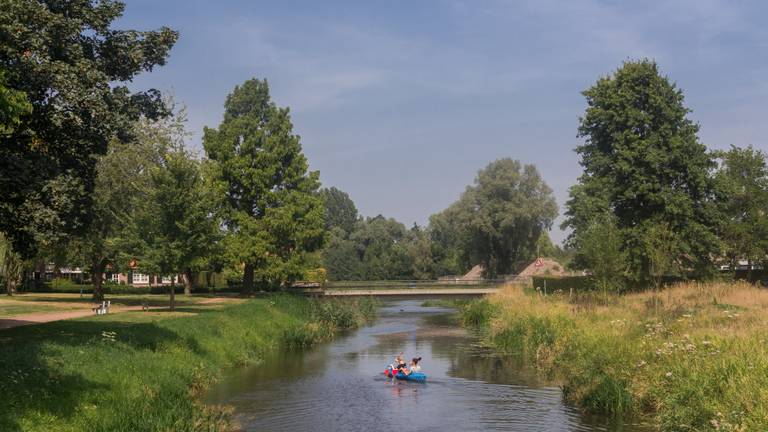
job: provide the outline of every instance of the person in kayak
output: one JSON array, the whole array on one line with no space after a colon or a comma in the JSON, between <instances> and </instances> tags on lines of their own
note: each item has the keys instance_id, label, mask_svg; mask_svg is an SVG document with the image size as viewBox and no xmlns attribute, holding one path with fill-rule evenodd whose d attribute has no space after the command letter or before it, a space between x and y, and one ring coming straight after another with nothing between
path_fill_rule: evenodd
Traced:
<instances>
[{"instance_id":1,"label":"person in kayak","mask_svg":"<svg viewBox=\"0 0 768 432\"><path fill-rule=\"evenodd\" d=\"M422 358L418 357L419 358L413 358L411 363L410 372L419 372L421 371L421 367L419 364Z\"/></svg>"},{"instance_id":2,"label":"person in kayak","mask_svg":"<svg viewBox=\"0 0 768 432\"><path fill-rule=\"evenodd\" d=\"M413 358L410 363L409 368L401 370L405 375L409 375L412 373L416 372L420 372L421 368L419 364L420 360L421 362L421 357L417 357L419 358Z\"/></svg>"},{"instance_id":3,"label":"person in kayak","mask_svg":"<svg viewBox=\"0 0 768 432\"><path fill-rule=\"evenodd\" d=\"M405 371L406 367L406 363L403 358L403 352L400 352L398 356L396 357L395 362L393 366L393 370L397 370L398 371L402 370Z\"/></svg>"}]
</instances>

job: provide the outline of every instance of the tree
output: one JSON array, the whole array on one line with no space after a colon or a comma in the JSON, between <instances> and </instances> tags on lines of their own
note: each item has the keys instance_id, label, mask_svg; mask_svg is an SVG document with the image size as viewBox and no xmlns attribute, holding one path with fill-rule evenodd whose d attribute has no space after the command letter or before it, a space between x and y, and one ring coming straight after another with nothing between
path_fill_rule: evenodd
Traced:
<instances>
[{"instance_id":1,"label":"tree","mask_svg":"<svg viewBox=\"0 0 768 432\"><path fill-rule=\"evenodd\" d=\"M141 251L141 259L145 264L157 269L162 275L171 275L183 273L185 277L185 294L190 295L194 268L199 267L218 241L219 233L219 225L215 210L215 198L201 175L200 162L192 158L182 145L170 146L162 156L159 164L152 166L149 173L150 185L148 193L140 208L135 229L142 246ZM175 308L175 290L172 277L172 284L170 292L170 310Z\"/></svg>"},{"instance_id":2,"label":"tree","mask_svg":"<svg viewBox=\"0 0 768 432\"><path fill-rule=\"evenodd\" d=\"M410 265L410 275L412 279L421 280L434 279L438 276L436 272L437 268L432 253L432 246L428 232L424 229L416 224L408 232L406 245L408 253Z\"/></svg>"},{"instance_id":3,"label":"tree","mask_svg":"<svg viewBox=\"0 0 768 432\"><path fill-rule=\"evenodd\" d=\"M330 232L328 236L328 240L322 251L322 257L323 267L327 270L327 275L330 280L361 280L365 279L365 271L362 266L362 261L359 255L355 242L349 239L349 235L340 227L335 227Z\"/></svg>"},{"instance_id":4,"label":"tree","mask_svg":"<svg viewBox=\"0 0 768 432\"><path fill-rule=\"evenodd\" d=\"M0 136L3 135L11 134L21 122L23 116L30 114L32 110L32 106L28 101L24 93L6 87L6 73L0 69Z\"/></svg>"},{"instance_id":5,"label":"tree","mask_svg":"<svg viewBox=\"0 0 768 432\"><path fill-rule=\"evenodd\" d=\"M353 231L358 218L358 212L356 206L347 193L340 190L334 187L329 188L325 188L320 191L325 207L325 229L331 231L334 227L338 227L349 233Z\"/></svg>"},{"instance_id":6,"label":"tree","mask_svg":"<svg viewBox=\"0 0 768 432\"><path fill-rule=\"evenodd\" d=\"M612 75L599 79L595 85L583 93L587 101L587 108L577 134L585 139L585 143L575 149L585 170L572 190L564 226L572 229L571 240L578 245L578 239L599 218L607 212L615 218L621 241L621 250L627 253L631 277L641 281L650 281L653 273L647 238L652 227L662 225L677 234L669 248L672 260L685 255L699 275L711 271L710 255L718 250L718 242L713 229L715 225L714 188L710 173L714 166L712 158L697 138L698 126L686 117L690 110L683 105L683 93L668 78L661 76L655 62L648 60L626 62Z\"/></svg>"},{"instance_id":7,"label":"tree","mask_svg":"<svg viewBox=\"0 0 768 432\"><path fill-rule=\"evenodd\" d=\"M404 225L392 218L388 218L378 215L378 216L359 221L355 231L350 235L363 271L362 280L385 280L389 279L402 280L412 278L409 258L406 246L407 240L407 231Z\"/></svg>"},{"instance_id":8,"label":"tree","mask_svg":"<svg viewBox=\"0 0 768 432\"><path fill-rule=\"evenodd\" d=\"M243 267L243 294L250 294L253 290L255 276L265 285L275 287L302 276L304 253L321 248L325 233L323 225L324 202L318 193L319 175L318 171L309 172L307 160L302 152L299 136L293 134L288 108L279 108L271 101L267 81L252 79L237 87L226 99L224 118L218 129L205 128L203 142L206 153L212 162L226 199L225 222L227 229L226 246L232 260Z\"/></svg>"},{"instance_id":9,"label":"tree","mask_svg":"<svg viewBox=\"0 0 768 432\"><path fill-rule=\"evenodd\" d=\"M96 155L105 154L111 140L130 141L133 122L141 116L155 118L166 113L157 91L132 93L122 83L130 81L139 73L163 64L178 35L168 28L152 31L116 30L109 27L123 12L124 4L118 1L3 0L0 5L0 68L5 71L6 85L12 95L23 93L31 106L31 115L12 115L13 130L0 135L0 230L6 233L19 253L26 257L33 256L36 245L43 240L56 241L56 237L81 232L90 220L94 190Z\"/></svg>"},{"instance_id":10,"label":"tree","mask_svg":"<svg viewBox=\"0 0 768 432\"><path fill-rule=\"evenodd\" d=\"M464 243L466 237L464 227L460 224L461 202L456 202L441 212L430 216L428 230L431 247L431 254L434 265L435 276L456 275L465 273L473 266Z\"/></svg>"},{"instance_id":11,"label":"tree","mask_svg":"<svg viewBox=\"0 0 768 432\"><path fill-rule=\"evenodd\" d=\"M459 244L463 250L463 255L473 262L483 264L486 277L492 277L513 272L520 265L534 258L539 237L545 230L551 228L552 221L557 215L557 207L550 188L545 184L534 165L523 165L518 161L506 158L492 162L477 174L474 185L468 187L457 203L449 207L449 211L456 220L453 225L461 228Z\"/></svg>"},{"instance_id":12,"label":"tree","mask_svg":"<svg viewBox=\"0 0 768 432\"><path fill-rule=\"evenodd\" d=\"M23 263L19 255L13 251L10 241L0 232L0 281L3 285L8 296L12 296L21 278L23 269Z\"/></svg>"},{"instance_id":13,"label":"tree","mask_svg":"<svg viewBox=\"0 0 768 432\"><path fill-rule=\"evenodd\" d=\"M730 150L715 153L721 163L716 175L719 198L720 211L723 216L720 231L726 257L729 258L734 269L741 258L747 260L750 273L754 263L764 262L768 253L768 167L765 153L752 147L742 148L732 146Z\"/></svg>"},{"instance_id":14,"label":"tree","mask_svg":"<svg viewBox=\"0 0 768 432\"><path fill-rule=\"evenodd\" d=\"M621 237L613 215L607 214L592 221L591 225L579 236L577 245L582 266L590 270L596 282L598 288L605 292L610 291L619 291L623 288L622 284L625 280L627 265L626 254L622 249Z\"/></svg>"}]
</instances>

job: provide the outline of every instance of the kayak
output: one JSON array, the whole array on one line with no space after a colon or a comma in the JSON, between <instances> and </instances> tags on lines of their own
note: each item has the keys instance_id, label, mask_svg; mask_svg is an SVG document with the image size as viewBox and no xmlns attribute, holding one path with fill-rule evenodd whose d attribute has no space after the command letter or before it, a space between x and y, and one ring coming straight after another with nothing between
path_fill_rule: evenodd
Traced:
<instances>
[{"instance_id":1,"label":"kayak","mask_svg":"<svg viewBox=\"0 0 768 432\"><path fill-rule=\"evenodd\" d=\"M427 377L426 374L419 372L414 372L406 375L401 372L397 373L394 378L401 380L420 382L425 382Z\"/></svg>"},{"instance_id":2,"label":"kayak","mask_svg":"<svg viewBox=\"0 0 768 432\"><path fill-rule=\"evenodd\" d=\"M425 382L427 378L426 374L419 372L414 372L410 374L406 375L401 371L395 373L391 367L389 367L383 372L387 377L391 378L393 377L399 380L402 380L418 382Z\"/></svg>"}]
</instances>

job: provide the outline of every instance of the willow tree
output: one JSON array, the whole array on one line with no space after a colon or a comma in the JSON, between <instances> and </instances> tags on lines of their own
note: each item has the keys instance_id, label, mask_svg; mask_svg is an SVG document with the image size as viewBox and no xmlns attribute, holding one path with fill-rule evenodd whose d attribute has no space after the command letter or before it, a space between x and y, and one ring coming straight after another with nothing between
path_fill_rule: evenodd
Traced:
<instances>
[{"instance_id":1,"label":"willow tree","mask_svg":"<svg viewBox=\"0 0 768 432\"><path fill-rule=\"evenodd\" d=\"M513 272L521 265L536 257L537 244L541 234L550 228L558 210L551 190L542 178L534 165L524 165L516 160L505 158L494 161L478 173L474 185L469 186L459 199L443 212L455 232L450 243L459 250L458 255L469 264L481 263L487 278ZM442 218L433 216L431 223L437 222Z\"/></svg>"},{"instance_id":2,"label":"willow tree","mask_svg":"<svg viewBox=\"0 0 768 432\"><path fill-rule=\"evenodd\" d=\"M288 108L281 108L271 101L267 80L250 79L238 87L226 98L224 118L218 129L208 128L204 130L203 145L221 189L226 197L225 222L227 230L226 249L232 262L243 267L243 293L248 294L253 291L255 280L268 287L280 286L302 276L304 254L319 248L324 240L323 201L319 194L319 172L308 170L308 162L302 151L299 136L294 134Z\"/></svg>"}]
</instances>

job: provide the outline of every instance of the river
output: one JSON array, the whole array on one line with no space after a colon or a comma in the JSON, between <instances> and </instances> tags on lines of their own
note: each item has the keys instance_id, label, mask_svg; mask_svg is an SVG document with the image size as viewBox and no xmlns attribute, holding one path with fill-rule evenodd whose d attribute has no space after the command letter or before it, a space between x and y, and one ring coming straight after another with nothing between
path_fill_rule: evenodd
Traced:
<instances>
[{"instance_id":1,"label":"river","mask_svg":"<svg viewBox=\"0 0 768 432\"><path fill-rule=\"evenodd\" d=\"M559 388L539 380L535 373L512 359L494 355L478 344L477 338L457 325L455 310L422 306L423 300L390 300L383 305L375 323L311 350L300 352L276 352L258 366L232 371L211 390L207 397L208 403L234 406L235 423L244 431L485 431L608 431L635 432L646 429L629 423L612 422L600 417L587 417L576 408L565 404ZM384 369L401 350L409 357L422 357L422 371L428 375L428 382L423 384L387 379L383 373Z\"/></svg>"}]
</instances>

